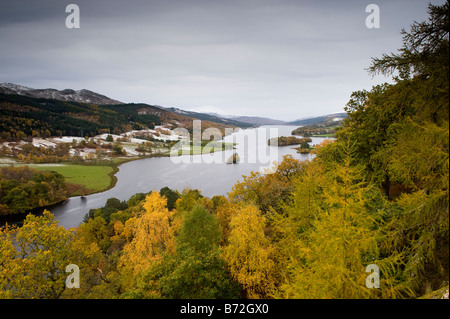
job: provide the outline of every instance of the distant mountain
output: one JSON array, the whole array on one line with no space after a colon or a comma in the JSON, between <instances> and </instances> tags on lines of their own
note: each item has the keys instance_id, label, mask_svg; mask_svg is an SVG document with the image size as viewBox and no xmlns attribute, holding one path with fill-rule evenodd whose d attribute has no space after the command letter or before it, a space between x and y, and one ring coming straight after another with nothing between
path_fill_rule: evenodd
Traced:
<instances>
[{"instance_id":1,"label":"distant mountain","mask_svg":"<svg viewBox=\"0 0 450 319\"><path fill-rule=\"evenodd\" d=\"M224 116L214 113L202 113L191 111L183 110L178 108L172 107L161 107L162 109L173 112L179 114L195 118L204 121L208 121L227 125L241 127L247 127L254 126L256 123L244 122L232 117Z\"/></svg>"},{"instance_id":2,"label":"distant mountain","mask_svg":"<svg viewBox=\"0 0 450 319\"><path fill-rule=\"evenodd\" d=\"M237 121L253 125L283 125L287 123L284 121L267 118L263 117L249 116L231 116L230 118L236 121Z\"/></svg>"},{"instance_id":3,"label":"distant mountain","mask_svg":"<svg viewBox=\"0 0 450 319\"><path fill-rule=\"evenodd\" d=\"M12 94L26 96L36 98L43 98L74 102L90 103L100 105L112 105L123 104L123 102L117 101L105 96L98 93L94 92L84 89L75 91L71 89L59 90L54 89L50 88L46 89L36 89L23 86L11 83L0 83L0 93L7 94Z\"/></svg>"},{"instance_id":4,"label":"distant mountain","mask_svg":"<svg viewBox=\"0 0 450 319\"><path fill-rule=\"evenodd\" d=\"M334 122L339 122L343 120L347 117L347 113L343 112L338 113L330 114L322 116L299 119L298 119L294 121L286 123L286 124L291 125L312 125L321 123Z\"/></svg>"},{"instance_id":5,"label":"distant mountain","mask_svg":"<svg viewBox=\"0 0 450 319\"><path fill-rule=\"evenodd\" d=\"M270 125L283 125L287 122L264 117L250 116L226 115L217 113L213 113L209 112L211 113L204 113L212 116L217 117L223 120L231 120L246 124L251 126Z\"/></svg>"},{"instance_id":6,"label":"distant mountain","mask_svg":"<svg viewBox=\"0 0 450 319\"><path fill-rule=\"evenodd\" d=\"M304 118L298 119L290 122L263 117L253 116L224 115L215 113L208 113L209 115L217 117L223 119L228 119L254 126L269 125L308 125L321 124L329 122L339 122L347 117L347 113L342 112L340 113L335 113L321 116Z\"/></svg>"},{"instance_id":7,"label":"distant mountain","mask_svg":"<svg viewBox=\"0 0 450 319\"><path fill-rule=\"evenodd\" d=\"M264 125L310 125L343 120L348 115L345 113L338 113L315 117L299 119L291 122L287 122L264 117L249 116L224 115L213 113L205 113L183 110L178 108L144 104L126 104L95 92L90 91L85 89L76 91L71 89L59 90L50 88L46 89L35 89L11 83L0 83L0 94L20 96L37 99L49 99L69 102L82 103L104 106L112 111L121 113L119 117L125 116L126 120L123 118L119 121L122 126L127 122L136 128L142 125L146 126L152 123L156 124L161 123L171 123L178 126L187 127L191 127L193 123L189 124L187 123L193 119L201 119L207 127L212 127L215 122L218 128L222 129L227 126L246 128ZM90 115L82 113L93 113L90 109L82 105L80 110L74 113L66 113L65 116L87 119ZM95 116L97 124L108 117L102 117L101 112ZM47 103L35 101L29 101L41 107ZM98 126L99 129L105 129L110 125L104 123ZM20 105L24 100L14 98L12 99ZM57 109L66 109L58 104ZM78 128L82 128L81 124Z\"/></svg>"}]
</instances>

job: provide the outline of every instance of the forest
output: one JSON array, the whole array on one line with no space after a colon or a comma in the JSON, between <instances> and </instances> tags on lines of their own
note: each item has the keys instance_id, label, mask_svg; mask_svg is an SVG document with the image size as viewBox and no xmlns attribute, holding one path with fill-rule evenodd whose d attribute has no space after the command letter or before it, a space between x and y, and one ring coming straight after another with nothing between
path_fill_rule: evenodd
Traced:
<instances>
[{"instance_id":1,"label":"forest","mask_svg":"<svg viewBox=\"0 0 450 319\"><path fill-rule=\"evenodd\" d=\"M162 123L160 117L156 114L139 114L139 109L143 108L143 105L118 105L110 106L62 101L53 99L35 98L17 95L0 94L0 138L9 141L21 140L27 137L74 136L84 137L93 136L105 133L122 133L134 129L152 128ZM151 108L156 113L159 109L148 105L144 107Z\"/></svg>"},{"instance_id":2,"label":"forest","mask_svg":"<svg viewBox=\"0 0 450 319\"><path fill-rule=\"evenodd\" d=\"M223 120L217 117L204 115L200 113L190 112L186 115L179 114L153 105L132 103L115 105L101 105L41 98L34 98L25 96L5 94L0 93L0 141L15 141L28 140L33 137L69 136L84 137L90 137L106 133L119 134L133 130L152 129L158 125L165 124L170 125L174 128L179 127L186 128L191 134L193 130L193 120L201 118L202 122L202 128L218 128L224 134L226 127L249 127L248 124L230 120L225 124Z\"/></svg>"},{"instance_id":3,"label":"forest","mask_svg":"<svg viewBox=\"0 0 450 319\"><path fill-rule=\"evenodd\" d=\"M303 143L307 143L312 141L311 137L306 137L300 138L293 136L280 136L282 137L272 138L268 140L268 145L286 146L291 145L299 145Z\"/></svg>"},{"instance_id":4,"label":"forest","mask_svg":"<svg viewBox=\"0 0 450 319\"><path fill-rule=\"evenodd\" d=\"M292 131L292 135L300 135L304 137L319 136L330 137L334 137L336 130L339 126L334 123L325 123L321 124L318 124L303 126L296 129Z\"/></svg>"},{"instance_id":5,"label":"forest","mask_svg":"<svg viewBox=\"0 0 450 319\"><path fill-rule=\"evenodd\" d=\"M40 172L31 168L25 167L0 167L0 215L15 214L26 212L36 208L48 206L62 201L67 199L67 193L65 181L63 176L55 172Z\"/></svg>"},{"instance_id":6,"label":"forest","mask_svg":"<svg viewBox=\"0 0 450 319\"><path fill-rule=\"evenodd\" d=\"M60 227L52 214L46 210L41 216L28 215L22 227L5 226L0 232L0 298L243 298L318 299L417 298L439 289L448 287L449 265L449 1L441 6L429 5L429 21L416 22L403 34L403 46L395 53L386 54L372 60L368 73L391 75L393 83L374 86L370 91L355 91L346 107L347 117L333 139L316 146L314 160L302 161L286 155L272 175L253 172L234 185L228 196L204 197L199 190L186 189L179 193L167 188L133 196L127 201L109 200L106 206L90 212L79 227L68 230ZM77 264L80 269L80 288L66 288L67 264ZM380 288L368 289L366 283L368 265L377 265L380 270Z\"/></svg>"}]
</instances>

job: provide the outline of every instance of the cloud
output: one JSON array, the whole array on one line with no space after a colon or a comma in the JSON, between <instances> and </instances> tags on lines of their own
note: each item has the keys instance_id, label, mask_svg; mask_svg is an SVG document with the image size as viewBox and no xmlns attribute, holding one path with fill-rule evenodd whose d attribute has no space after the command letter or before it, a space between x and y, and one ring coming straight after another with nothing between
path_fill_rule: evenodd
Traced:
<instances>
[{"instance_id":1,"label":"cloud","mask_svg":"<svg viewBox=\"0 0 450 319\"><path fill-rule=\"evenodd\" d=\"M45 87L82 89L86 88L125 102L141 102L195 110L206 105L227 114L242 114L264 116L286 120L340 111L348 100L352 91L369 88L374 84L385 79L371 79L364 69L370 66L370 58L399 49L401 43L400 28L407 28L415 20L426 19L426 3L420 0L378 1L381 12L381 29L369 29L365 28L365 4L358 1L233 0L229 1L209 0L95 1L73 0L81 9L81 29L69 29L65 28L65 3L47 0L36 2L17 0L0 3L0 39L2 46L0 53L0 80L40 88Z\"/></svg>"}]
</instances>

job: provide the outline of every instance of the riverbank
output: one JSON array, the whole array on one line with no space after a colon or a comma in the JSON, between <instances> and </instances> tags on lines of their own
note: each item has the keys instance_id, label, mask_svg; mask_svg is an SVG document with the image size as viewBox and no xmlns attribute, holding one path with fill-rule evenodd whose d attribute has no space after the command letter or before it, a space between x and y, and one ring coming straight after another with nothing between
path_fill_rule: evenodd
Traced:
<instances>
[{"instance_id":1,"label":"riverbank","mask_svg":"<svg viewBox=\"0 0 450 319\"><path fill-rule=\"evenodd\" d=\"M116 174L119 170L119 166L126 163L130 162L144 159L149 158L155 158L175 156L182 156L186 155L179 151L175 152L165 153L159 153L146 155L142 155L137 157L117 158L113 160L111 164L105 166L109 167L113 170L107 174L110 178L110 182L108 186L100 189L89 190L87 186L85 194L75 193L68 196L70 197L74 197L82 195L90 195L103 192L114 188L118 180ZM237 143L224 143L220 142L221 147L209 148L207 150L208 153L215 152L221 152L234 147ZM190 145L189 156L203 154L208 146L209 145L205 144L200 146L196 146ZM96 165L100 167L104 165Z\"/></svg>"},{"instance_id":2,"label":"riverbank","mask_svg":"<svg viewBox=\"0 0 450 319\"><path fill-rule=\"evenodd\" d=\"M259 171L263 168L269 168L269 162L282 160L283 156L289 154L297 158L305 160L310 159L310 154L299 154L290 147L280 147L274 148L267 145L267 138L270 130L277 129L277 135L284 136L288 135L296 127L290 126L268 126L255 129L241 130L223 139L224 143L234 149L239 154L241 161L236 165L226 165L225 161L232 154L232 150L221 150L220 144L215 146L216 156L210 155L210 148L203 149L204 157L197 155L191 156L187 143L174 144L174 153L171 157L168 152L156 152L142 156L117 156L107 161L103 158L95 163L79 163L83 169L102 164L111 167L110 174L94 175L99 179L108 180L108 185L104 185L103 191L92 192L84 197L78 196L73 196L61 203L47 209L54 214L60 225L68 229L79 225L89 210L103 207L109 198L116 198L123 201L138 193L147 193L153 190L159 191L163 186L180 192L186 188L197 189L202 192L203 196L212 197L216 195L226 195L243 175L247 176L253 171ZM174 157L178 145L183 151L184 155ZM324 138L312 138L314 144L320 144ZM58 166L63 164L39 164L48 169L50 165ZM267 154L252 160L253 154ZM3 165L11 165L10 161ZM210 161L213 157L218 159ZM197 151L202 150L197 146Z\"/></svg>"},{"instance_id":3,"label":"riverbank","mask_svg":"<svg viewBox=\"0 0 450 319\"><path fill-rule=\"evenodd\" d=\"M118 180L116 176L116 174L119 170L119 166L126 163L130 162L147 158L168 157L169 155L170 154L163 153L159 153L157 154L147 155L143 155L138 157L130 158L119 158L113 161L113 163L107 166L112 168L112 171L107 174L110 178L110 182L108 186L102 189L89 192L83 195L90 195L103 192L111 189L115 187ZM80 195L73 195L68 197L75 197Z\"/></svg>"},{"instance_id":4,"label":"riverbank","mask_svg":"<svg viewBox=\"0 0 450 319\"><path fill-rule=\"evenodd\" d=\"M204 153L207 143L200 146L196 146L190 145L187 152L169 152L162 152L144 155L110 158L108 162L98 163L46 163L40 164L30 163L26 163L6 158L0 158L0 166L27 166L42 171L54 171L64 176L67 187L69 198L74 197L90 195L107 191L115 187L117 180L116 174L119 170L119 166L126 163L143 159L187 155L196 155ZM214 148L208 148L208 153L222 151L233 148L236 143L224 143L220 142L220 146L218 145Z\"/></svg>"},{"instance_id":5,"label":"riverbank","mask_svg":"<svg viewBox=\"0 0 450 319\"><path fill-rule=\"evenodd\" d=\"M86 196L106 191L114 187L117 182L116 174L119 170L119 166L128 162L147 158L169 156L168 154L153 154L142 156L111 159L110 163L103 163L99 164L93 163L50 163L40 164L26 163L10 160L2 159L0 166L26 166L41 171L54 171L64 176L68 192L68 197Z\"/></svg>"},{"instance_id":6,"label":"riverbank","mask_svg":"<svg viewBox=\"0 0 450 319\"><path fill-rule=\"evenodd\" d=\"M143 156L111 159L110 163L106 164L92 164L84 163L80 164L70 163L58 163L40 164L22 163L10 159L0 158L0 166L10 166L21 167L26 166L42 172L47 171L53 171L63 175L68 193L67 197L63 200L50 203L44 206L34 208L27 212L7 215L0 215L0 228L7 223L13 225L21 225L23 221L28 214L39 215L45 210L49 210L68 201L71 198L82 197L96 194L108 191L116 186L118 179L116 176L119 170L119 166L123 164L148 158L168 157L168 154L162 154L161 153Z\"/></svg>"},{"instance_id":7,"label":"riverbank","mask_svg":"<svg viewBox=\"0 0 450 319\"><path fill-rule=\"evenodd\" d=\"M195 144L191 141L185 141L186 137L178 134L167 126L162 125L152 129L131 131L118 135L105 133L92 137L78 137L68 136L41 138L33 138L26 141L6 142L0 143L0 166L28 166L41 171L54 171L64 176L69 197L86 196L106 191L114 187L117 182L116 174L120 165L128 162L147 158L186 155L196 155L232 149L235 144L221 142L201 141L199 145Z\"/></svg>"}]
</instances>

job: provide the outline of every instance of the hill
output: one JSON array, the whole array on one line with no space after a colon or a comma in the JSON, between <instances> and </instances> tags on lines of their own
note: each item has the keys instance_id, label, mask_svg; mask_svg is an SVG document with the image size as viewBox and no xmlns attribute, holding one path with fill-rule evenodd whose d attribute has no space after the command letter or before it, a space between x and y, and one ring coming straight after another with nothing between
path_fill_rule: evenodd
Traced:
<instances>
[{"instance_id":1,"label":"hill","mask_svg":"<svg viewBox=\"0 0 450 319\"><path fill-rule=\"evenodd\" d=\"M98 93L83 89L77 91L70 89L61 90L51 89L35 89L11 83L0 83L0 117L3 121L0 125L0 138L7 139L17 137L32 136L34 131L35 136L55 135L90 136L106 133L114 133L119 134L131 129L135 130L148 128L152 128L156 125L167 124L173 128L183 127L191 131L194 119L202 120L202 128L215 127L219 129L224 133L225 127L237 127L246 128L253 125L234 120L208 114L182 110L177 108L167 108L160 106L141 103L132 103L126 104Z\"/></svg>"},{"instance_id":2,"label":"hill","mask_svg":"<svg viewBox=\"0 0 450 319\"><path fill-rule=\"evenodd\" d=\"M332 122L339 122L343 120L347 117L347 113L343 112L338 113L330 114L327 115L315 117L299 119L286 123L289 125L311 125Z\"/></svg>"},{"instance_id":3,"label":"hill","mask_svg":"<svg viewBox=\"0 0 450 319\"><path fill-rule=\"evenodd\" d=\"M161 124L161 117L155 113L139 114L139 107L118 105L114 106L102 106L95 104L55 100L57 99L34 98L20 95L0 94L0 137L4 139L21 139L27 136L60 136L64 135L73 136L92 136L104 133L121 133L131 129L138 129L148 127L153 127Z\"/></svg>"},{"instance_id":4,"label":"hill","mask_svg":"<svg viewBox=\"0 0 450 319\"><path fill-rule=\"evenodd\" d=\"M220 129L223 133L226 127L234 127L236 122L227 124L209 121L198 115L200 118L179 114L156 106L145 104L123 104L103 105L70 101L62 101L57 99L37 98L22 95L0 94L0 138L4 140L14 140L34 136L48 137L53 136L93 136L105 133L120 134L132 130L153 128L157 125L167 124L172 128L182 127L192 131L193 119L202 119L202 129L213 127Z\"/></svg>"},{"instance_id":5,"label":"hill","mask_svg":"<svg viewBox=\"0 0 450 319\"><path fill-rule=\"evenodd\" d=\"M59 90L54 89L50 88L46 89L36 89L23 86L11 83L0 83L0 93L6 94L10 94L26 96L36 98L40 98L55 99L65 101L79 102L88 103L92 103L100 105L113 104L123 104L122 102L115 100L101 94L84 89L75 91L71 89Z\"/></svg>"},{"instance_id":6,"label":"hill","mask_svg":"<svg viewBox=\"0 0 450 319\"><path fill-rule=\"evenodd\" d=\"M61 90L51 89L36 89L10 83L0 83L0 117L3 121L0 125L0 137L4 139L19 138L26 136L66 135L77 136L91 136L106 133L112 133L119 134L132 129L136 130L148 128L152 128L156 125L167 124L173 128L184 127L191 131L194 119L202 120L202 128L215 127L224 132L225 127L238 127L245 128L263 125L311 125L321 123L338 123L346 117L347 113L339 113L287 122L263 117L251 116L223 116L216 114L194 112L172 107L165 107L140 103L132 103L126 104L98 93L83 89L77 91L70 89Z\"/></svg>"},{"instance_id":7,"label":"hill","mask_svg":"<svg viewBox=\"0 0 450 319\"><path fill-rule=\"evenodd\" d=\"M173 107L168 108L163 108L163 109L179 114L183 115L202 120L203 121L208 121L223 124L240 127L245 127L243 128L250 127L256 125L261 125L259 124L240 120L240 117L225 117L218 115L207 113L202 113L191 111L183 110Z\"/></svg>"}]
</instances>

